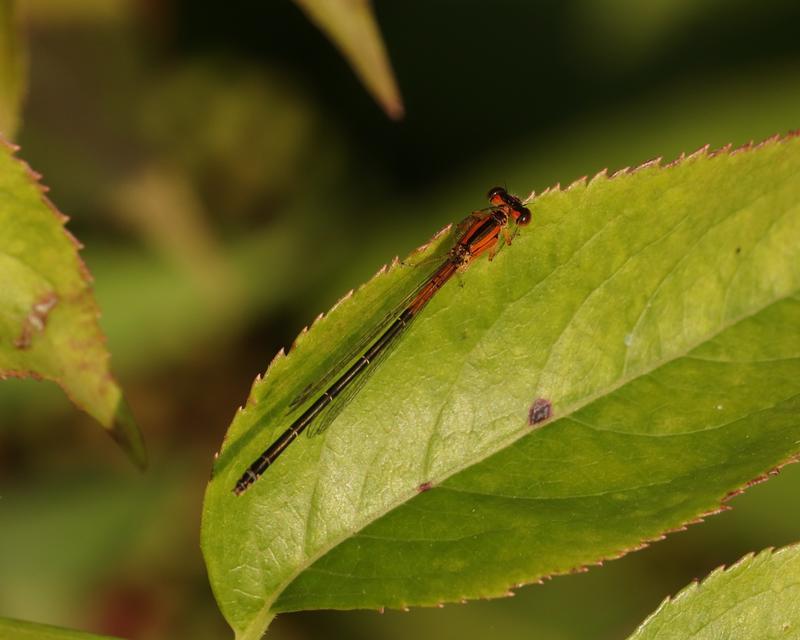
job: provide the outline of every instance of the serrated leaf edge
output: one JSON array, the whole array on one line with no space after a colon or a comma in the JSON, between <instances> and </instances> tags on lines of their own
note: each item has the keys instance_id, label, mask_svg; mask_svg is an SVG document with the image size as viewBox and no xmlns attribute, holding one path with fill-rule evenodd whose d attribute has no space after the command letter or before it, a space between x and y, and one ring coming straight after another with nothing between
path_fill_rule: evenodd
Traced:
<instances>
[{"instance_id":1,"label":"serrated leaf edge","mask_svg":"<svg viewBox=\"0 0 800 640\"><path fill-rule=\"evenodd\" d=\"M700 579L694 579L676 593L665 597L654 611L645 618L629 636L629 640L635 637L638 632L642 630L667 607L677 603L695 593L711 581L718 579L720 575L729 573L757 559L767 557L771 558L790 550L800 548L800 543L794 543L781 547L767 547L757 552L750 551L731 564L722 564L710 571L707 575Z\"/></svg>"},{"instance_id":2,"label":"serrated leaf edge","mask_svg":"<svg viewBox=\"0 0 800 640\"><path fill-rule=\"evenodd\" d=\"M649 160L633 167L625 167L609 175L605 168L596 173L588 182L583 178L574 181L564 190L558 182L537 196L533 191L525 203L552 192L563 192L580 186L589 187L597 180L611 180L649 169L665 171L702 158L713 158L719 156L731 156L800 138L800 129L788 132L784 135L776 134L756 144L751 141L733 149L730 144L712 151L707 143L688 155L683 152L674 160L664 165L660 157ZM644 539L641 543L604 557L595 562L581 565L564 572L556 572L527 582L515 583L504 589L487 593L477 597L469 596L453 599L464 604L471 599L491 599L513 595L513 589L550 579L555 576L588 571L591 566L600 566L605 562L621 558L631 552L643 549L653 543L664 539L669 534L685 530L688 526L702 522L705 518L732 508L725 503L733 497L742 493L749 487L764 481L777 473L784 465L799 461L800 455L792 455L772 469L745 483L741 487L730 492L721 498L719 505L674 528L666 530L657 536ZM242 633L242 638L250 638L263 619L272 619L277 612L273 612L271 607L280 595L297 577L300 573L342 541L343 537L314 555L276 589L272 598L265 601L260 613L253 617L253 621ZM311 330L318 323L324 322L333 310L352 301L359 291L397 266L398 261L396 256L389 265L384 265L367 281L341 298L327 314L321 312L311 325ZM287 356L282 348L271 362L263 376L257 376L248 399L249 403L257 384L264 383L274 363ZM425 251L453 227L451 223L433 235L431 239L412 252L411 255ZM410 605L415 606L442 606L445 601L429 605ZM389 609L407 609L409 605L400 605ZM589 397L581 406L591 403L595 398ZM304 329L298 336L305 336L310 329ZM345 532L349 537L358 531ZM453 470L451 476L459 472L461 468ZM417 494L416 487L409 497ZM293 347L299 343L296 337ZM398 504L404 504L405 500L399 500ZM498 451L508 446L504 444ZM240 406L237 415L243 410Z\"/></svg>"},{"instance_id":3,"label":"serrated leaf edge","mask_svg":"<svg viewBox=\"0 0 800 640\"><path fill-rule=\"evenodd\" d=\"M103 348L100 360L106 376L119 388L111 372L107 337L102 330L100 323L101 311L94 295L93 278L80 253L84 246L70 231L66 225L70 218L58 209L46 194L51 190L42 181L43 175L32 169L26 161L19 156L20 146L8 141L0 134L0 145L9 151L9 156L13 162L18 163L29 178L32 186L38 192L40 200L51 212L60 225L62 232L73 246L75 263L85 287L81 289L81 296L85 298L86 307L93 320L95 337ZM119 407L113 411L107 425L80 403L76 401L69 388L58 379L30 370L0 370L0 379L11 377L22 379L49 380L57 384L73 404L96 419L140 469L147 465L143 438L137 427L133 427L136 433L126 432L132 425L120 425L118 419ZM124 397L120 390L120 404L124 404Z\"/></svg>"}]
</instances>

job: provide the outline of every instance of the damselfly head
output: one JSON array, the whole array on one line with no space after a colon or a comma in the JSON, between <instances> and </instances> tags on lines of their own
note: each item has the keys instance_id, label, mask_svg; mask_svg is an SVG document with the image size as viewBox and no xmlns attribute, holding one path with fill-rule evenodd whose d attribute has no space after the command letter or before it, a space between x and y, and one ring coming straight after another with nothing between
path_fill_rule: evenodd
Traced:
<instances>
[{"instance_id":1,"label":"damselfly head","mask_svg":"<svg viewBox=\"0 0 800 640\"><path fill-rule=\"evenodd\" d=\"M487 194L487 198L492 204L497 205L504 204L506 201L506 199L509 195L505 188L497 186L489 190Z\"/></svg>"},{"instance_id":2,"label":"damselfly head","mask_svg":"<svg viewBox=\"0 0 800 640\"><path fill-rule=\"evenodd\" d=\"M519 198L513 195L508 193L506 189L502 187L494 187L488 191L487 197L492 205L499 207L504 206L510 209L510 213L518 225L527 225L531 220L531 211L523 205Z\"/></svg>"}]
</instances>

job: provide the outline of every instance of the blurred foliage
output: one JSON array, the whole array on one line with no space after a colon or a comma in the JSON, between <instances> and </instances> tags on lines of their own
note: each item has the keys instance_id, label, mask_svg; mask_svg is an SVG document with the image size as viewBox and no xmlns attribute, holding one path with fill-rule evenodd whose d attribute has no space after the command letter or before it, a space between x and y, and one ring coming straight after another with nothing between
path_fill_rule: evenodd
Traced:
<instances>
[{"instance_id":1,"label":"blurred foliage","mask_svg":"<svg viewBox=\"0 0 800 640\"><path fill-rule=\"evenodd\" d=\"M13 155L13 148L0 145L0 193L3 199L0 215L0 379L11 377L46 379L57 382L77 406L93 416L121 446L134 462L143 467L146 459L142 437L110 372L104 338L97 322L98 310L89 285L90 277L78 255L78 243L64 228L65 218L43 196L44 189L28 166Z\"/></svg>"},{"instance_id":2,"label":"blurred foliage","mask_svg":"<svg viewBox=\"0 0 800 640\"><path fill-rule=\"evenodd\" d=\"M0 636L6 640L115 640L107 636L99 636L92 634L85 634L81 632L59 628L48 625L42 625L23 621L4 619L0 618Z\"/></svg>"},{"instance_id":3,"label":"blurred foliage","mask_svg":"<svg viewBox=\"0 0 800 640\"><path fill-rule=\"evenodd\" d=\"M0 133L5 140L14 140L19 123L19 113L26 89L27 51L25 43L20 32L16 0L0 0Z\"/></svg>"},{"instance_id":4,"label":"blurred foliage","mask_svg":"<svg viewBox=\"0 0 800 640\"><path fill-rule=\"evenodd\" d=\"M373 14L371 0L294 0L322 30L326 32L350 63L361 80L390 118L399 119L403 114L403 105L393 72Z\"/></svg>"},{"instance_id":5,"label":"blurred foliage","mask_svg":"<svg viewBox=\"0 0 800 640\"><path fill-rule=\"evenodd\" d=\"M319 313L397 254L405 255L446 223L462 218L494 183L521 193L663 155L667 159L705 145L739 144L800 127L800 43L795 34L800 8L790 0L640 3L620 0L376 3L375 10L402 87L407 116L399 125L386 119L324 37L289 0L261 4L232 0L223 12L207 1L27 0L21 5L31 53L29 88L18 139L25 159L44 175L53 199L72 219L69 227L88 248L82 253L92 272L115 367L151 446L153 465L146 479L132 474L116 451L47 384L12 380L0 383L0 544L14 559L0 558L0 613L140 640L181 637L205 640L230 634L211 596L198 547L199 510L214 451L255 375ZM433 638L457 634L466 640L502 633L506 638L622 638L670 592L751 550L796 541L800 525L794 504L800 485L798 465L733 501L734 511L602 568L520 590L514 599L400 613L309 613L281 616L271 630L272 637ZM114 532L104 544L63 518L81 506L81 526ZM63 551L50 589L47 546ZM36 597L11 597L15 583Z\"/></svg>"}]
</instances>

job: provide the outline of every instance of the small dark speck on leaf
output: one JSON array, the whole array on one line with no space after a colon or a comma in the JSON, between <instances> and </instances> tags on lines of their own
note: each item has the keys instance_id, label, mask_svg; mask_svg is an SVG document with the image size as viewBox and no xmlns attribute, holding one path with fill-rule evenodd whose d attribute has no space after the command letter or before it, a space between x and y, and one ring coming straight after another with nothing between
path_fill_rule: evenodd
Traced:
<instances>
[{"instance_id":1,"label":"small dark speck on leaf","mask_svg":"<svg viewBox=\"0 0 800 640\"><path fill-rule=\"evenodd\" d=\"M422 483L417 487L417 491L418 493L422 493L430 490L433 486L432 482L428 481Z\"/></svg>"},{"instance_id":2,"label":"small dark speck on leaf","mask_svg":"<svg viewBox=\"0 0 800 640\"><path fill-rule=\"evenodd\" d=\"M736 247L735 253L737 254L741 253L741 247Z\"/></svg>"},{"instance_id":3,"label":"small dark speck on leaf","mask_svg":"<svg viewBox=\"0 0 800 640\"><path fill-rule=\"evenodd\" d=\"M550 418L552 413L552 406L550 401L544 398L538 398L531 407L529 413L529 425L532 426L540 423Z\"/></svg>"}]
</instances>

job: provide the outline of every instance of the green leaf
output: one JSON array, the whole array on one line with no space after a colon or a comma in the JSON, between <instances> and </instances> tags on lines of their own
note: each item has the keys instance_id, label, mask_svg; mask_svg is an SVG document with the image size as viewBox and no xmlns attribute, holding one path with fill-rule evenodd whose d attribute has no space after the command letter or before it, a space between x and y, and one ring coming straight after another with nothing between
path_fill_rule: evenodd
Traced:
<instances>
[{"instance_id":1,"label":"green leaf","mask_svg":"<svg viewBox=\"0 0 800 640\"><path fill-rule=\"evenodd\" d=\"M692 583L672 599L667 598L628 640L666 640L672 638L684 640L695 640L727 638L758 638L764 640L797 638L800 627L800 546L794 545L777 551L769 549L756 555L748 554L728 569L720 568L711 573L702 583Z\"/></svg>"},{"instance_id":2,"label":"green leaf","mask_svg":"<svg viewBox=\"0 0 800 640\"><path fill-rule=\"evenodd\" d=\"M4 640L115 640L108 636L102 636L30 622L4 618L0 618L0 637Z\"/></svg>"},{"instance_id":3,"label":"green leaf","mask_svg":"<svg viewBox=\"0 0 800 640\"><path fill-rule=\"evenodd\" d=\"M98 420L136 463L143 467L146 458L142 437L129 411L119 388L110 373L105 339L98 325L98 310L90 286L90 277L78 254L78 243L63 227L65 219L45 197L36 177L24 163L14 158L11 147L0 145L0 378L11 376L43 378L57 382L77 405Z\"/></svg>"},{"instance_id":4,"label":"green leaf","mask_svg":"<svg viewBox=\"0 0 800 640\"><path fill-rule=\"evenodd\" d=\"M343 302L299 338L289 357L279 354L234 419L214 467L204 506L202 544L211 582L222 611L240 638L258 638L276 612L318 608L404 607L504 595L513 587L623 554L718 509L725 496L800 453L800 137L791 137L731 153L702 151L662 168L657 163L540 194L532 203L533 221L493 262L479 260L464 274L461 288L451 281L432 301L391 356L322 437L298 440L242 497L231 494L238 476L288 424L287 403L357 342L358 333L391 307L393 289L405 290L418 275L396 264ZM538 399L552 403L552 418L530 427L528 414ZM420 255L445 250L451 238L442 236Z\"/></svg>"},{"instance_id":5,"label":"green leaf","mask_svg":"<svg viewBox=\"0 0 800 640\"><path fill-rule=\"evenodd\" d=\"M13 139L19 125L19 114L23 97L26 90L27 56L23 44L18 24L15 0L0 0L0 133L7 139Z\"/></svg>"},{"instance_id":6,"label":"green leaf","mask_svg":"<svg viewBox=\"0 0 800 640\"><path fill-rule=\"evenodd\" d=\"M363 84L381 106L389 117L396 119L402 118L404 111L402 100L377 23L375 19L370 0L295 0L296 3L321 30L325 32L351 65Z\"/></svg>"}]
</instances>

